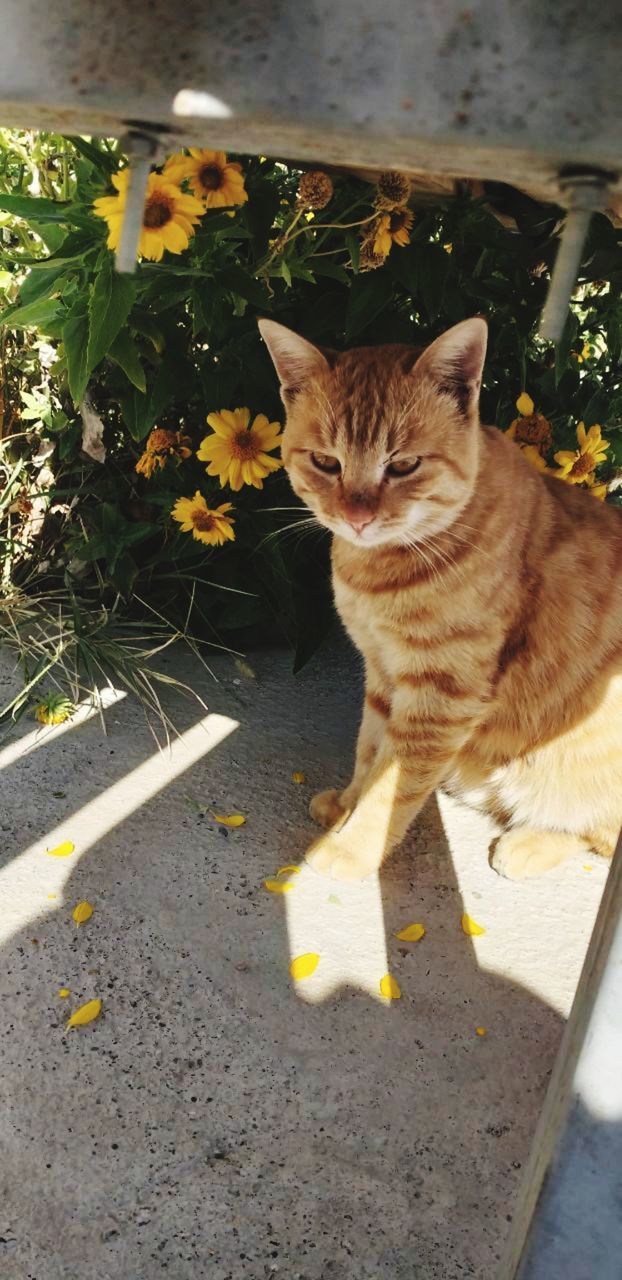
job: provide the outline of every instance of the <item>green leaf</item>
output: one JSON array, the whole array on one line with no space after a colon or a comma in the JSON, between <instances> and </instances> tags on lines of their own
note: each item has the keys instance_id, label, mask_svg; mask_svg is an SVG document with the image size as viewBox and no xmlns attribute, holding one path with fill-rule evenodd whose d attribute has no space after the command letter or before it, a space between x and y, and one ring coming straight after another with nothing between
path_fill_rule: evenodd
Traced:
<instances>
[{"instance_id":1,"label":"green leaf","mask_svg":"<svg viewBox=\"0 0 622 1280\"><path fill-rule=\"evenodd\" d=\"M314 274L316 276L323 276L334 279L345 284L349 284L352 278L350 274L346 271L344 267L317 257L310 256L306 260L306 264Z\"/></svg>"},{"instance_id":2,"label":"green leaf","mask_svg":"<svg viewBox=\"0 0 622 1280\"><path fill-rule=\"evenodd\" d=\"M88 316L85 298L78 298L69 313L62 328L62 338L66 353L68 378L70 393L76 406L81 403L87 386L89 371L87 361Z\"/></svg>"},{"instance_id":3,"label":"green leaf","mask_svg":"<svg viewBox=\"0 0 622 1280\"><path fill-rule=\"evenodd\" d=\"M48 298L60 288L60 278L65 275L66 268L64 263L56 264L54 263L44 270L31 269L21 287L17 304L22 307L33 302L38 299Z\"/></svg>"},{"instance_id":4,"label":"green leaf","mask_svg":"<svg viewBox=\"0 0 622 1280\"><path fill-rule=\"evenodd\" d=\"M89 160L104 173L109 174L116 172L119 166L119 157L101 147L95 142L76 136L69 136L68 140L79 154Z\"/></svg>"},{"instance_id":5,"label":"green leaf","mask_svg":"<svg viewBox=\"0 0 622 1280\"><path fill-rule=\"evenodd\" d=\"M92 221L83 208L70 203L53 201L47 198L0 193L0 209L13 214L28 221L41 222L53 222L65 224L84 225L85 221Z\"/></svg>"},{"instance_id":6,"label":"green leaf","mask_svg":"<svg viewBox=\"0 0 622 1280\"><path fill-rule=\"evenodd\" d=\"M94 283L89 302L90 329L88 342L87 367L89 372L96 367L109 350L115 338L126 321L135 299L136 285L130 276L117 274L113 269L110 256L107 252L102 258L100 269Z\"/></svg>"},{"instance_id":7,"label":"green leaf","mask_svg":"<svg viewBox=\"0 0 622 1280\"><path fill-rule=\"evenodd\" d=\"M164 334L161 327L149 311L136 307L132 313L131 324L134 331L147 338L152 344L158 354L162 354L166 344Z\"/></svg>"},{"instance_id":8,"label":"green leaf","mask_svg":"<svg viewBox=\"0 0 622 1280\"><path fill-rule=\"evenodd\" d=\"M109 358L119 365L130 381L140 392L146 392L146 384L145 373L141 362L138 348L128 329L124 327L117 335L108 352Z\"/></svg>"},{"instance_id":9,"label":"green leaf","mask_svg":"<svg viewBox=\"0 0 622 1280\"><path fill-rule=\"evenodd\" d=\"M155 416L152 409L151 398L143 394L133 387L129 394L121 397L120 402L124 421L133 440L140 443L152 428L155 422Z\"/></svg>"},{"instance_id":10,"label":"green leaf","mask_svg":"<svg viewBox=\"0 0 622 1280\"><path fill-rule=\"evenodd\" d=\"M241 266L231 265L217 272L215 279L220 286L237 294L256 307L271 310L270 298L264 285L257 281L246 271Z\"/></svg>"},{"instance_id":11,"label":"green leaf","mask_svg":"<svg viewBox=\"0 0 622 1280\"><path fill-rule=\"evenodd\" d=\"M35 300L23 306L16 304L5 309L0 316L0 323L1 327L18 328L33 328L47 336L50 332L49 325L57 322L62 309L56 300L44 298Z\"/></svg>"},{"instance_id":12,"label":"green leaf","mask_svg":"<svg viewBox=\"0 0 622 1280\"><path fill-rule=\"evenodd\" d=\"M352 268L355 274L359 273L360 250L360 240L352 231L348 231L345 236L345 242L350 254Z\"/></svg>"},{"instance_id":13,"label":"green leaf","mask_svg":"<svg viewBox=\"0 0 622 1280\"><path fill-rule=\"evenodd\" d=\"M356 277L351 286L346 319L346 340L349 341L363 331L387 305L392 295L392 282L388 275L381 271L376 270Z\"/></svg>"},{"instance_id":14,"label":"green leaf","mask_svg":"<svg viewBox=\"0 0 622 1280\"><path fill-rule=\"evenodd\" d=\"M576 339L578 328L578 322L574 313L569 312L560 340L555 349L555 386L558 387L564 374L567 370L569 362L569 354Z\"/></svg>"},{"instance_id":15,"label":"green leaf","mask_svg":"<svg viewBox=\"0 0 622 1280\"><path fill-rule=\"evenodd\" d=\"M290 269L285 259L282 259L281 264L281 274L287 286L291 288L292 281L292 277Z\"/></svg>"}]
</instances>

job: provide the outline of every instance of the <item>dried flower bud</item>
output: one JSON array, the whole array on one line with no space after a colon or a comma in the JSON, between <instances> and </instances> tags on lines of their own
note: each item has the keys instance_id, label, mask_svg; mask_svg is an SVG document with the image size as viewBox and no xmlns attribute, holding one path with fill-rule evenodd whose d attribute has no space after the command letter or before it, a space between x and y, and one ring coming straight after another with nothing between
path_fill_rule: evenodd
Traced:
<instances>
[{"instance_id":1,"label":"dried flower bud","mask_svg":"<svg viewBox=\"0 0 622 1280\"><path fill-rule=\"evenodd\" d=\"M376 201L377 207L389 210L406 204L409 198L411 185L407 177L397 171L386 171L380 174L378 181Z\"/></svg>"},{"instance_id":2,"label":"dried flower bud","mask_svg":"<svg viewBox=\"0 0 622 1280\"><path fill-rule=\"evenodd\" d=\"M331 199L333 194L333 184L331 178L321 170L314 170L303 174L300 181L297 199L298 206L305 209L319 210L325 207Z\"/></svg>"}]
</instances>

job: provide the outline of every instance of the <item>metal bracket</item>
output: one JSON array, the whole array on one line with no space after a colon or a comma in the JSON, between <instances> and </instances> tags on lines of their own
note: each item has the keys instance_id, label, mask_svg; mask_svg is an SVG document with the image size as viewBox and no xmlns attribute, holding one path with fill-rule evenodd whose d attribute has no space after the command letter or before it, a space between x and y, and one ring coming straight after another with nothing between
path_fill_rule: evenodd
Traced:
<instances>
[{"instance_id":1,"label":"metal bracket","mask_svg":"<svg viewBox=\"0 0 622 1280\"><path fill-rule=\"evenodd\" d=\"M150 133L136 130L131 130L121 138L121 148L129 157L129 170L127 191L119 244L115 257L115 268L118 273L133 273L136 268L148 177L153 164L157 162L161 148L159 137Z\"/></svg>"},{"instance_id":2,"label":"metal bracket","mask_svg":"<svg viewBox=\"0 0 622 1280\"><path fill-rule=\"evenodd\" d=\"M593 212L606 208L609 180L609 175L593 171L560 177L560 190L568 210L557 254L547 297L540 322L539 331L541 337L556 343L560 341L567 318L571 297L576 284L584 245Z\"/></svg>"}]
</instances>

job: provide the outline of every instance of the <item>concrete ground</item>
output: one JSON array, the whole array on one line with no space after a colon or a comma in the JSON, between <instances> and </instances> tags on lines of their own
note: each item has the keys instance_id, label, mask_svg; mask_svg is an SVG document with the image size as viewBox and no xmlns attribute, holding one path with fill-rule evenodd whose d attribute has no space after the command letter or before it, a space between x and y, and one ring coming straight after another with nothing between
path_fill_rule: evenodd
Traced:
<instances>
[{"instance_id":1,"label":"concrete ground","mask_svg":"<svg viewBox=\"0 0 622 1280\"><path fill-rule=\"evenodd\" d=\"M287 894L268 893L262 882L282 864L298 863L314 831L305 811L313 789L347 780L359 706L357 662L344 645L335 645L293 679L286 653L255 655L256 680L243 678L228 655L214 663L218 684L178 653L168 667L198 688L209 707L167 698L182 738L160 755L139 707L127 697L108 709L106 738L97 719L60 731L37 733L24 721L0 748L0 996L0 1275L6 1280L151 1280L164 1272L173 1280L264 1280L493 1279L512 1213L514 1197L598 906L607 868L597 857L568 864L538 881L517 885L501 880L487 865L491 829L485 820L442 797L433 801L377 883L337 886L305 868ZM87 1027L64 1030L70 1012L95 996L104 999L102 1016ZM288 974L289 959L309 951L321 956L314 975L296 984ZM246 825L227 831L200 808L246 815ZM390 1004L380 996L379 981L389 970L399 982L403 998ZM393 933L414 920L426 925L425 939L401 944ZM459 926L464 909L486 928L485 935L467 939ZM71 911L84 898L95 907L91 921L77 929ZM45 853L67 839L76 851L61 859ZM290 776L299 769L308 781L296 786Z\"/></svg>"}]
</instances>

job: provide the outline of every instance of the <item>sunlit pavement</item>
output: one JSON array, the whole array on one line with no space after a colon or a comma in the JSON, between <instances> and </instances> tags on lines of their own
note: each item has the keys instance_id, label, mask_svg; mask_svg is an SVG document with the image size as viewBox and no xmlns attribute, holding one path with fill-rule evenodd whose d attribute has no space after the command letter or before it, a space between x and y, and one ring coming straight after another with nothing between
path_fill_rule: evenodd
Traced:
<instances>
[{"instance_id":1,"label":"sunlit pavement","mask_svg":"<svg viewBox=\"0 0 622 1280\"><path fill-rule=\"evenodd\" d=\"M402 851L377 878L357 885L334 884L304 866L286 893L270 893L262 883L284 865L297 864L315 831L305 812L312 791L347 780L358 712L358 662L342 644L326 649L295 679L286 653L254 655L255 681L242 676L227 656L216 660L217 684L179 652L166 669L196 686L209 709L171 696L166 702L181 735L160 754L140 709L131 699L109 694L106 738L96 716L61 731L39 732L31 719L0 744L0 984L2 1016L0 1028L0 1272L5 1280L149 1280L163 1272L178 1280L281 1277L285 1280L492 1279L563 1023L570 1006L606 873L599 858L581 859L523 886L503 881L488 867L487 848L494 832L483 819L441 796L431 803ZM101 1016L87 1027L64 1030L69 1014L97 996L104 1001ZM295 983L288 972L291 959L310 953L320 959L310 976ZM393 935L412 921L425 925L425 938L409 945ZM402 990L400 1000L383 999L379 983L389 972ZM83 899L95 907L92 918L78 929L71 911ZM459 926L464 910L487 930L468 939ZM212 816L245 815L245 825L227 829ZM76 850L62 859L45 852L69 840Z\"/></svg>"}]
</instances>

